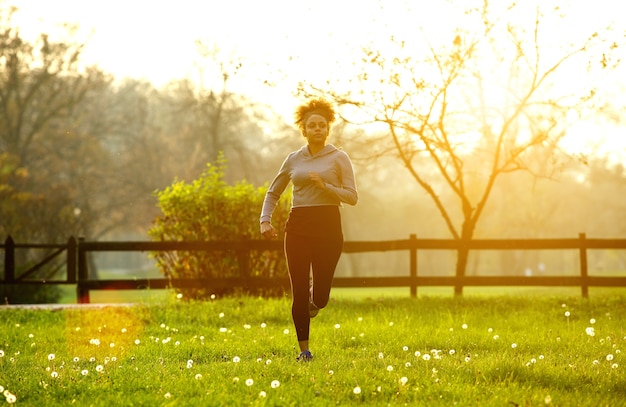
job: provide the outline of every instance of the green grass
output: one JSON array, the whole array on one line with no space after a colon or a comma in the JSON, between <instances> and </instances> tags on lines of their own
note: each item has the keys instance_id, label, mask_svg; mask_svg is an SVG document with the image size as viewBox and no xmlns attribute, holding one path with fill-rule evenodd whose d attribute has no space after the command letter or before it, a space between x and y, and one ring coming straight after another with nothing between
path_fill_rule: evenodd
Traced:
<instances>
[{"instance_id":1,"label":"green grass","mask_svg":"<svg viewBox=\"0 0 626 407\"><path fill-rule=\"evenodd\" d=\"M28 406L190 406L236 405L300 406L361 405L522 406L618 406L626 399L626 364L622 351L626 349L626 298L624 294L596 295L585 301L579 295L495 296L472 295L461 298L439 295L411 299L389 290L383 298L379 289L355 298L342 289L333 291L334 299L312 322L311 347L316 359L309 363L296 363L296 343L288 299L230 298L188 304L168 297L163 301L148 301L134 306L91 309L33 310L0 307L0 386L17 397L17 405Z\"/></svg>"}]
</instances>

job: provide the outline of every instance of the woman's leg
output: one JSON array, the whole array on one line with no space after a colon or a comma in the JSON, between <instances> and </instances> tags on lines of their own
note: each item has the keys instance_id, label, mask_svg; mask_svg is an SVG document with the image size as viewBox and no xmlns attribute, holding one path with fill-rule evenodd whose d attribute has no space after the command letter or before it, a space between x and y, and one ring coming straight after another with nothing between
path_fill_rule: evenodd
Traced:
<instances>
[{"instance_id":1,"label":"woman's leg","mask_svg":"<svg viewBox=\"0 0 626 407\"><path fill-rule=\"evenodd\" d=\"M308 350L308 343L310 327L309 304L309 275L311 267L312 246L309 238L297 235L287 233L285 237L285 251L290 279L292 295L292 316L298 340L302 351Z\"/></svg>"},{"instance_id":2,"label":"woman's leg","mask_svg":"<svg viewBox=\"0 0 626 407\"><path fill-rule=\"evenodd\" d=\"M317 238L312 246L313 250L312 263L313 285L313 303L318 308L324 308L328 303L333 279L336 267L342 252L343 246L343 237L340 235L332 238Z\"/></svg>"}]
</instances>

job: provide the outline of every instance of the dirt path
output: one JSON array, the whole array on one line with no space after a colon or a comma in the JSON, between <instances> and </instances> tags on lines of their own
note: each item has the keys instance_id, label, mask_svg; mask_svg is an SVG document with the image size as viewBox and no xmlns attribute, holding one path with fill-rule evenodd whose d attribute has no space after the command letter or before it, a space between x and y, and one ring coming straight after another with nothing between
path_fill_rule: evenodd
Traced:
<instances>
[{"instance_id":1,"label":"dirt path","mask_svg":"<svg viewBox=\"0 0 626 407\"><path fill-rule=\"evenodd\" d=\"M0 306L0 311L7 309L18 309L39 310L43 310L56 311L66 309L99 309L107 307L125 307L136 306L136 303L104 303L100 304L25 304L3 305Z\"/></svg>"}]
</instances>

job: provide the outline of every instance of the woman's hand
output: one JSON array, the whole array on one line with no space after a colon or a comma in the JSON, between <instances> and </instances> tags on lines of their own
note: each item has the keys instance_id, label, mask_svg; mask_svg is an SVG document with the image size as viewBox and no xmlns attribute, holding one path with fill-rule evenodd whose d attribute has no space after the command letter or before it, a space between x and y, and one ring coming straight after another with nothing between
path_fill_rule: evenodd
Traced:
<instances>
[{"instance_id":1,"label":"woman's hand","mask_svg":"<svg viewBox=\"0 0 626 407\"><path fill-rule=\"evenodd\" d=\"M263 236L267 239L271 239L277 236L277 234L274 228L271 224L270 222L262 222L260 226L260 231Z\"/></svg>"},{"instance_id":2,"label":"woman's hand","mask_svg":"<svg viewBox=\"0 0 626 407\"><path fill-rule=\"evenodd\" d=\"M324 189L326 189L326 187L325 183L321 177L319 173L315 172L309 172L309 177L312 182L316 184L319 188Z\"/></svg>"}]
</instances>

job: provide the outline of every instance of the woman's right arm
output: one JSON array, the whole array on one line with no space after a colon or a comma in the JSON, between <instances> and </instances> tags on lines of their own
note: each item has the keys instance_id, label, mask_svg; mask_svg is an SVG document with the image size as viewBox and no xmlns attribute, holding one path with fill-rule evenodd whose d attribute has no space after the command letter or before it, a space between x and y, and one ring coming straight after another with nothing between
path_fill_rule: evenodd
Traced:
<instances>
[{"instance_id":1,"label":"woman's right arm","mask_svg":"<svg viewBox=\"0 0 626 407\"><path fill-rule=\"evenodd\" d=\"M280 197L290 182L290 172L288 162L288 156L283 163L278 173L270 185L266 193L262 207L260 219L261 226L266 222L271 224L271 217Z\"/></svg>"}]
</instances>

